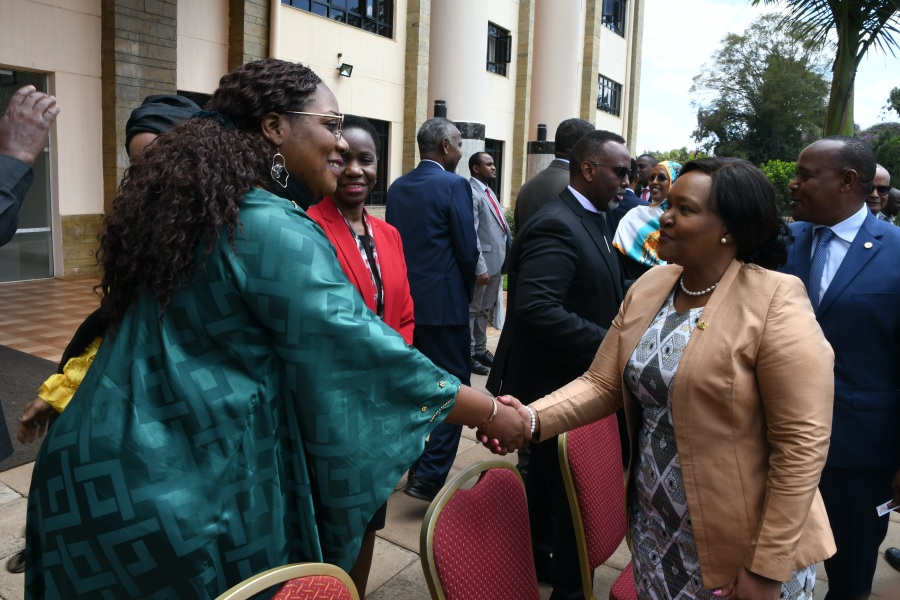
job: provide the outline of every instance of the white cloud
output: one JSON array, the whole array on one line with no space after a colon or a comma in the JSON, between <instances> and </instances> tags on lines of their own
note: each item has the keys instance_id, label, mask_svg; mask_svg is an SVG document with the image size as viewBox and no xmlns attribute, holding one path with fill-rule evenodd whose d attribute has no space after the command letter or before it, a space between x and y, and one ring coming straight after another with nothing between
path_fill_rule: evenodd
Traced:
<instances>
[{"instance_id":1,"label":"white cloud","mask_svg":"<svg viewBox=\"0 0 900 600\"><path fill-rule=\"evenodd\" d=\"M690 105L698 96L689 92L693 79L719 46L723 37L729 33L742 33L756 17L775 10L770 7L752 6L748 0L700 0L690 3L690 9L672 8L684 5L665 0L646 0L642 54L640 98L636 152L695 146L690 134L696 126L696 109ZM879 113L886 102L888 92L898 84L897 77L887 77L886 73L897 73L898 58L871 51L863 62L857 75L855 113L856 122L865 127L882 120ZM895 115L887 120L897 120Z\"/></svg>"}]
</instances>

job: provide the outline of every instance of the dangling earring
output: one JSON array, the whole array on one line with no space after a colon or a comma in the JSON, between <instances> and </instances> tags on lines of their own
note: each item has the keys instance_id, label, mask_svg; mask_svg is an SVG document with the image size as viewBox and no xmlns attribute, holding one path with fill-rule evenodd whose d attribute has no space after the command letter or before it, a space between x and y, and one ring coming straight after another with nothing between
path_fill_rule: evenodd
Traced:
<instances>
[{"instance_id":1,"label":"dangling earring","mask_svg":"<svg viewBox=\"0 0 900 600\"><path fill-rule=\"evenodd\" d=\"M285 160L278 147L276 147L276 153L272 159L272 164L270 170L270 174L273 180L284 188L287 188L287 183L289 178L289 174L286 169L286 165ZM285 177L282 183L282 175Z\"/></svg>"},{"instance_id":2,"label":"dangling earring","mask_svg":"<svg viewBox=\"0 0 900 600\"><path fill-rule=\"evenodd\" d=\"M727 243L727 239L724 237L723 236L720 240L721 244L723 244L723 245Z\"/></svg>"}]
</instances>

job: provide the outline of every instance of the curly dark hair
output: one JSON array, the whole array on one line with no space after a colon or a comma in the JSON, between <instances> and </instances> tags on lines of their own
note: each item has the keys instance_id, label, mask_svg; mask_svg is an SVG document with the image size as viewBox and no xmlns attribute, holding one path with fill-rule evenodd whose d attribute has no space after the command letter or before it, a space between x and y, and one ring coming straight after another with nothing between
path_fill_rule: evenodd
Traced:
<instances>
[{"instance_id":1,"label":"curly dark hair","mask_svg":"<svg viewBox=\"0 0 900 600\"><path fill-rule=\"evenodd\" d=\"M713 208L725 224L737 246L737 258L745 262L756 264L768 269L775 269L786 263L787 249L792 240L792 233L782 217L778 206L776 189L761 170L747 160L733 158L711 157L688 161L681 169L680 177L695 170L705 173L712 179L711 199Z\"/></svg>"},{"instance_id":2,"label":"curly dark hair","mask_svg":"<svg viewBox=\"0 0 900 600\"><path fill-rule=\"evenodd\" d=\"M206 107L217 118L209 118L209 113L189 119L159 137L147 149L141 160L127 170L114 200L112 213L107 217L97 256L104 270L100 286L102 312L114 332L135 300L150 293L165 310L174 292L189 280L197 264L197 250L202 243L204 259L216 247L223 232L227 232L229 243L234 243L241 200L253 186L271 189L274 184L268 174L273 148L262 134L262 119L271 112L280 113L290 110L303 110L322 80L304 65L273 59L266 59L245 64L222 77L218 88Z\"/></svg>"}]
</instances>

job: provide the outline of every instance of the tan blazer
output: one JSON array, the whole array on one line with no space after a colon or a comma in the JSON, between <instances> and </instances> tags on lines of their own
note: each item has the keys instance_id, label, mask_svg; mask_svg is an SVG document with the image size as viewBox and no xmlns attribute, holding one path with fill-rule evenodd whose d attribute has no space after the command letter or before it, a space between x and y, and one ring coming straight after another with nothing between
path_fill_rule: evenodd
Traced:
<instances>
[{"instance_id":1,"label":"tan blazer","mask_svg":"<svg viewBox=\"0 0 900 600\"><path fill-rule=\"evenodd\" d=\"M797 278L734 260L709 299L679 363L672 394L673 421L704 587L714 589L728 584L742 565L752 572L775 580L788 581L794 571L834 555L835 546L822 500L817 488L828 450L832 419L834 355L816 320L802 283ZM631 354L682 272L678 265L654 267L631 287L587 374L532 404L539 416L542 439L606 417L624 404L634 456L641 421L640 408L623 384L623 372ZM631 468L627 476L631 490Z\"/></svg>"}]
</instances>

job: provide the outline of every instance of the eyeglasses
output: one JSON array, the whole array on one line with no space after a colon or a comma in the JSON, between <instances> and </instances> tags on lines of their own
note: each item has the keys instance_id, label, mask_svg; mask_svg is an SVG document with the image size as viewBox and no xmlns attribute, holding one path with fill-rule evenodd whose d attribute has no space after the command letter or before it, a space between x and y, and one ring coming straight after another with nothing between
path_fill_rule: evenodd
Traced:
<instances>
[{"instance_id":1,"label":"eyeglasses","mask_svg":"<svg viewBox=\"0 0 900 600\"><path fill-rule=\"evenodd\" d=\"M887 196L891 188L891 186L887 185L876 185L875 188L879 196Z\"/></svg>"},{"instance_id":2,"label":"eyeglasses","mask_svg":"<svg viewBox=\"0 0 900 600\"><path fill-rule=\"evenodd\" d=\"M600 163L596 163L592 161L585 161L595 167L602 166L606 166L612 168L614 172L619 179L624 179L629 174L630 170L630 166L625 166L615 165Z\"/></svg>"},{"instance_id":3,"label":"eyeglasses","mask_svg":"<svg viewBox=\"0 0 900 600\"><path fill-rule=\"evenodd\" d=\"M343 114L327 114L307 112L297 111L284 111L285 113L290 114L325 117L333 119L337 119L337 124L333 126L326 125L334 136L336 141L341 139L342 131L342 127L344 116Z\"/></svg>"},{"instance_id":4,"label":"eyeglasses","mask_svg":"<svg viewBox=\"0 0 900 600\"><path fill-rule=\"evenodd\" d=\"M648 178L648 182L657 182L663 183L668 181L668 177L663 174L651 174Z\"/></svg>"}]
</instances>

